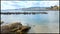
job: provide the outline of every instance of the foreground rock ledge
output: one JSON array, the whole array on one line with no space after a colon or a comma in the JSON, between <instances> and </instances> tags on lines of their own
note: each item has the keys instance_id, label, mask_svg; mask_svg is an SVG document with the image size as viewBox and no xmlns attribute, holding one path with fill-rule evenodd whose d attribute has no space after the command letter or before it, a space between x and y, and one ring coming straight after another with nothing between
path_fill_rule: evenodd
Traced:
<instances>
[{"instance_id":1,"label":"foreground rock ledge","mask_svg":"<svg viewBox=\"0 0 60 34\"><path fill-rule=\"evenodd\" d=\"M27 26L23 26L21 23L17 22L7 25L1 26L1 34L27 34L27 33L31 27Z\"/></svg>"}]
</instances>

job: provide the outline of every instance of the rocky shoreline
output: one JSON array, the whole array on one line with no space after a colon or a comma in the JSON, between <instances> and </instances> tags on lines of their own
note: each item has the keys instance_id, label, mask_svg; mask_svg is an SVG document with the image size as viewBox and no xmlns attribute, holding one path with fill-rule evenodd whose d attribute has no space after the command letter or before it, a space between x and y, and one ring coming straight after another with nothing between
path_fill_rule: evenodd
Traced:
<instances>
[{"instance_id":1,"label":"rocky shoreline","mask_svg":"<svg viewBox=\"0 0 60 34\"><path fill-rule=\"evenodd\" d=\"M14 22L14 23L6 25L1 26L1 30L0 28L1 32L1 34L27 34L27 33L31 27L29 26L24 26L19 22Z\"/></svg>"}]
</instances>

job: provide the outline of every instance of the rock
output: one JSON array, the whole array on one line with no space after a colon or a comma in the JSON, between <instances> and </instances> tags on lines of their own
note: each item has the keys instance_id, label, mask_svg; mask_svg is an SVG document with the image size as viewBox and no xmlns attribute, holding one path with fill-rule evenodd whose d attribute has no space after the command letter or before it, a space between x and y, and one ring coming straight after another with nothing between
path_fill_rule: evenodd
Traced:
<instances>
[{"instance_id":1,"label":"rock","mask_svg":"<svg viewBox=\"0 0 60 34\"><path fill-rule=\"evenodd\" d=\"M26 26L22 26L21 30L22 32L26 32L31 28L27 26Z\"/></svg>"},{"instance_id":2,"label":"rock","mask_svg":"<svg viewBox=\"0 0 60 34\"><path fill-rule=\"evenodd\" d=\"M21 30L19 30L15 31L21 34L27 33L29 31L30 27L26 26L22 26Z\"/></svg>"},{"instance_id":3,"label":"rock","mask_svg":"<svg viewBox=\"0 0 60 34\"><path fill-rule=\"evenodd\" d=\"M15 31L19 33L22 31L20 30Z\"/></svg>"},{"instance_id":4,"label":"rock","mask_svg":"<svg viewBox=\"0 0 60 34\"><path fill-rule=\"evenodd\" d=\"M14 32L18 30L19 29L15 28L10 31L13 32Z\"/></svg>"},{"instance_id":5,"label":"rock","mask_svg":"<svg viewBox=\"0 0 60 34\"><path fill-rule=\"evenodd\" d=\"M17 22L14 22L16 23L9 24L1 27L1 33L18 33L22 34L27 33L30 28L31 27L25 26L24 27L21 23Z\"/></svg>"},{"instance_id":6,"label":"rock","mask_svg":"<svg viewBox=\"0 0 60 34\"><path fill-rule=\"evenodd\" d=\"M21 28L22 26L22 24L18 22L14 22L16 23L13 23L9 25L10 29L19 28L17 27Z\"/></svg>"},{"instance_id":7,"label":"rock","mask_svg":"<svg viewBox=\"0 0 60 34\"><path fill-rule=\"evenodd\" d=\"M0 24L3 24L4 22L5 21L0 21Z\"/></svg>"},{"instance_id":8,"label":"rock","mask_svg":"<svg viewBox=\"0 0 60 34\"><path fill-rule=\"evenodd\" d=\"M10 24L9 25L1 26L1 32L5 33L10 31L14 29L15 28L19 28L17 27L21 28L22 24L20 23L16 23L18 22Z\"/></svg>"}]
</instances>

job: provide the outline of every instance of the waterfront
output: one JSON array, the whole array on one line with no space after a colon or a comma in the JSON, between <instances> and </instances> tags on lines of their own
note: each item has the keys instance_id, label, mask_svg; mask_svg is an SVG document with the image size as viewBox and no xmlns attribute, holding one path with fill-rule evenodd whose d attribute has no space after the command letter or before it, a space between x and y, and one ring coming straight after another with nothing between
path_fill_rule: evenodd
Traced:
<instances>
[{"instance_id":1,"label":"waterfront","mask_svg":"<svg viewBox=\"0 0 60 34\"><path fill-rule=\"evenodd\" d=\"M29 14L23 15L24 14L14 15L1 15L1 20L4 21L4 24L1 25L8 24L14 22L20 22L24 25L28 25L32 27L30 31L28 32L31 33L39 33L46 32L44 33L49 32L51 32L58 33L59 29L59 11L38 11L41 12L47 12L49 14L37 14L33 15L31 14L27 15ZM23 12L22 10L21 12ZM2 12L3 12L3 11L2 10ZM13 12L14 12L14 11L13 10ZM34 11L33 10L33 12L34 12ZM36 12L37 12L37 11L36 10Z\"/></svg>"}]
</instances>

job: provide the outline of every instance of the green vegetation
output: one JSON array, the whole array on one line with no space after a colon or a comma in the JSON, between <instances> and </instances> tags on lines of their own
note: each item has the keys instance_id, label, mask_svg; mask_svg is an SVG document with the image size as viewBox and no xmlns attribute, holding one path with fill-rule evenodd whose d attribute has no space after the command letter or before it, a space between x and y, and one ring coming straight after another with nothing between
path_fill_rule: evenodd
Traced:
<instances>
[{"instance_id":1,"label":"green vegetation","mask_svg":"<svg viewBox=\"0 0 60 34\"><path fill-rule=\"evenodd\" d=\"M56 6L51 6L50 10L59 10L60 8L59 6L55 5Z\"/></svg>"}]
</instances>

